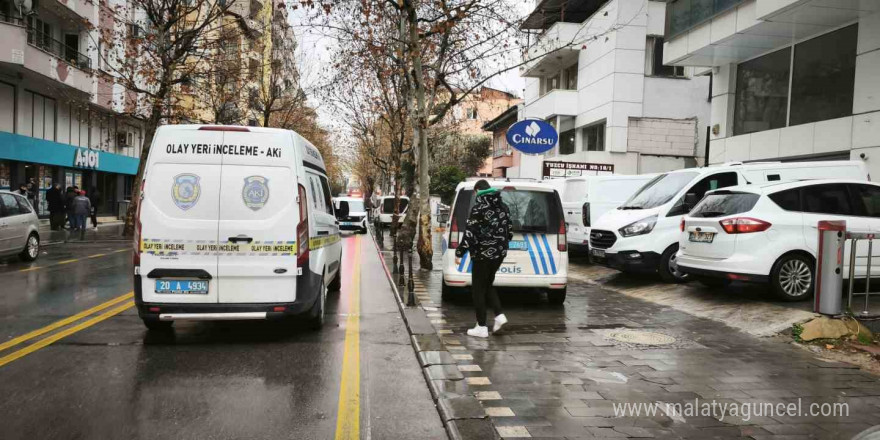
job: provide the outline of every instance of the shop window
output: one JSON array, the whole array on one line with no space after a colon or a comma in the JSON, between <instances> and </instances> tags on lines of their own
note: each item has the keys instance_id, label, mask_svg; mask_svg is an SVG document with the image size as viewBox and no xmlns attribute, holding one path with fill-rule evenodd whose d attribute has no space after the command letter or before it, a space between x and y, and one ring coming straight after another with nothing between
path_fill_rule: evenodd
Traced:
<instances>
[{"instance_id":1,"label":"shop window","mask_svg":"<svg viewBox=\"0 0 880 440\"><path fill-rule=\"evenodd\" d=\"M575 154L575 150L576 130L572 129L564 132L560 134L559 139L559 155Z\"/></svg>"},{"instance_id":2,"label":"shop window","mask_svg":"<svg viewBox=\"0 0 880 440\"><path fill-rule=\"evenodd\" d=\"M582 136L586 151L605 151L605 122L602 123L583 128Z\"/></svg>"},{"instance_id":3,"label":"shop window","mask_svg":"<svg viewBox=\"0 0 880 440\"><path fill-rule=\"evenodd\" d=\"M857 41L858 37L858 26L850 26L805 42L795 46L792 81L791 111L789 126L837 118L852 115Z\"/></svg>"},{"instance_id":4,"label":"shop window","mask_svg":"<svg viewBox=\"0 0 880 440\"><path fill-rule=\"evenodd\" d=\"M741 64L737 68L736 98L734 118L734 134L738 135L784 127L786 122L790 68L791 49L787 48Z\"/></svg>"},{"instance_id":5,"label":"shop window","mask_svg":"<svg viewBox=\"0 0 880 440\"><path fill-rule=\"evenodd\" d=\"M681 78L685 77L685 71L684 66L663 65L663 51L664 39L661 37L648 37L646 45L646 74L650 76L675 77Z\"/></svg>"}]
</instances>

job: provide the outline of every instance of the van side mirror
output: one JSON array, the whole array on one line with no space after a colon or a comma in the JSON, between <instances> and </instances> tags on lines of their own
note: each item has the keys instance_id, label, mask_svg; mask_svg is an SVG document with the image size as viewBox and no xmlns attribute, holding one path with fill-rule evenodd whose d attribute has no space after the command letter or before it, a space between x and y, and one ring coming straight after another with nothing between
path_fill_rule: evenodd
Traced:
<instances>
[{"instance_id":1,"label":"van side mirror","mask_svg":"<svg viewBox=\"0 0 880 440\"><path fill-rule=\"evenodd\" d=\"M336 211L336 217L339 218L348 217L350 211L348 202L344 201L340 201L339 207Z\"/></svg>"},{"instance_id":2,"label":"van side mirror","mask_svg":"<svg viewBox=\"0 0 880 440\"><path fill-rule=\"evenodd\" d=\"M692 193L687 193L684 198L684 203L685 207L689 210L695 207L696 205L700 200L697 195L698 194Z\"/></svg>"}]
</instances>

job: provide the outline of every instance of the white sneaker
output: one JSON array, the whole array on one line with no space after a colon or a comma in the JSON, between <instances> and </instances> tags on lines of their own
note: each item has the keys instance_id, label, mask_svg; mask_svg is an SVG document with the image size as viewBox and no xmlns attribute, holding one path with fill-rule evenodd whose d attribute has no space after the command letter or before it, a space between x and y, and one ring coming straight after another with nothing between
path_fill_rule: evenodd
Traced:
<instances>
[{"instance_id":1,"label":"white sneaker","mask_svg":"<svg viewBox=\"0 0 880 440\"><path fill-rule=\"evenodd\" d=\"M501 330L501 329L508 321L505 315L504 314L500 314L495 317L493 328L493 333L495 333Z\"/></svg>"},{"instance_id":2,"label":"white sneaker","mask_svg":"<svg viewBox=\"0 0 880 440\"><path fill-rule=\"evenodd\" d=\"M478 324L473 328L467 330L467 334L470 336L482 338L488 338L489 333L488 332L488 326L479 326Z\"/></svg>"}]
</instances>

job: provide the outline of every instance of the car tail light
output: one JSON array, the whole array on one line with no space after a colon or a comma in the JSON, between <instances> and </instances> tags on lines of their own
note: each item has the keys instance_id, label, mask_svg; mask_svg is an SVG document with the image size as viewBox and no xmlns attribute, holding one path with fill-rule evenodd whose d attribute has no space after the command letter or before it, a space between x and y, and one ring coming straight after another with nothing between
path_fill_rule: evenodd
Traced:
<instances>
[{"instance_id":1,"label":"car tail light","mask_svg":"<svg viewBox=\"0 0 880 440\"><path fill-rule=\"evenodd\" d=\"M458 228L457 219L453 218L451 222L449 241L448 249L455 249L458 247L460 240L460 233Z\"/></svg>"},{"instance_id":2,"label":"car tail light","mask_svg":"<svg viewBox=\"0 0 880 440\"><path fill-rule=\"evenodd\" d=\"M559 229L557 237L557 243L558 251L563 252L567 252L567 232L565 220L561 218L560 222Z\"/></svg>"},{"instance_id":3,"label":"car tail light","mask_svg":"<svg viewBox=\"0 0 880 440\"><path fill-rule=\"evenodd\" d=\"M682 218L680 225L680 231L683 232L686 230L686 222L684 218Z\"/></svg>"},{"instance_id":4,"label":"car tail light","mask_svg":"<svg viewBox=\"0 0 880 440\"><path fill-rule=\"evenodd\" d=\"M298 245L297 248L297 267L307 270L309 259L309 228L308 201L306 191L304 185L298 185L299 208L300 222L298 223L296 232Z\"/></svg>"},{"instance_id":5,"label":"car tail light","mask_svg":"<svg viewBox=\"0 0 880 440\"><path fill-rule=\"evenodd\" d=\"M218 131L239 132L251 132L247 127L235 126L203 126L198 129L201 131Z\"/></svg>"},{"instance_id":6,"label":"car tail light","mask_svg":"<svg viewBox=\"0 0 880 440\"><path fill-rule=\"evenodd\" d=\"M739 234L759 232L763 232L770 228L772 224L768 222L752 218L740 217L742 218L735 218L723 220L719 222L723 229L729 234Z\"/></svg>"},{"instance_id":7,"label":"car tail light","mask_svg":"<svg viewBox=\"0 0 880 440\"><path fill-rule=\"evenodd\" d=\"M588 202L583 204L582 211L582 222L585 227L591 227L590 214L590 203Z\"/></svg>"},{"instance_id":8,"label":"car tail light","mask_svg":"<svg viewBox=\"0 0 880 440\"><path fill-rule=\"evenodd\" d=\"M134 220L135 226L133 241L133 254L132 258L133 266L139 267L141 262L141 246L142 234L141 211L144 201L145 179L141 183L140 194L137 195L138 205L136 211Z\"/></svg>"}]
</instances>

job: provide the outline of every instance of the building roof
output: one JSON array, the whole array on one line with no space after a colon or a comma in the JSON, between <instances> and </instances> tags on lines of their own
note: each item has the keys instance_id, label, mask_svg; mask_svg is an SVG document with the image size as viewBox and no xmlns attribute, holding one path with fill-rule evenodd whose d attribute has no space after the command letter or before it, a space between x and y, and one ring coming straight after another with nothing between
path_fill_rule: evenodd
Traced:
<instances>
[{"instance_id":1,"label":"building roof","mask_svg":"<svg viewBox=\"0 0 880 440\"><path fill-rule=\"evenodd\" d=\"M540 0L536 8L526 19L520 27L523 30L545 30L549 28L557 22L582 23L598 10L598 9L609 0Z\"/></svg>"},{"instance_id":2,"label":"building roof","mask_svg":"<svg viewBox=\"0 0 880 440\"><path fill-rule=\"evenodd\" d=\"M518 105L513 105L506 110L495 118L485 123L481 128L485 131L494 131L498 127L504 124L509 125L517 121L518 115Z\"/></svg>"}]
</instances>

